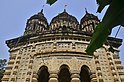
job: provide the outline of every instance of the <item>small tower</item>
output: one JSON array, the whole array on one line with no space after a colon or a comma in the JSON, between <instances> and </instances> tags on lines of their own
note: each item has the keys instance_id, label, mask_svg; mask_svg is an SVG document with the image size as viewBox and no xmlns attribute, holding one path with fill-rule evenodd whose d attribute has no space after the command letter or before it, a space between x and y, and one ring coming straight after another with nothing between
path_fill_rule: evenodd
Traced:
<instances>
[{"instance_id":1,"label":"small tower","mask_svg":"<svg viewBox=\"0 0 124 82\"><path fill-rule=\"evenodd\" d=\"M28 19L25 30L24 35L29 35L34 34L41 33L47 30L48 28L48 23L46 17L44 17L43 10L43 8L40 13L39 11L39 13L34 15Z\"/></svg>"},{"instance_id":2,"label":"small tower","mask_svg":"<svg viewBox=\"0 0 124 82\"><path fill-rule=\"evenodd\" d=\"M80 23L80 27L82 31L87 31L85 32L93 33L96 26L100 21L97 16L96 16L92 14L88 13L89 12L85 9L86 14L85 15L81 20Z\"/></svg>"}]
</instances>

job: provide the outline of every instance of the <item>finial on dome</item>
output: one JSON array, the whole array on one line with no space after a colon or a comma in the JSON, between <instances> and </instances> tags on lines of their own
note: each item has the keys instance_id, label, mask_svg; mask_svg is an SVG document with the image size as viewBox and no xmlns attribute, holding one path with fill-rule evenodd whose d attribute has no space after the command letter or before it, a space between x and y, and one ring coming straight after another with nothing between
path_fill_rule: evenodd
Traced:
<instances>
[{"instance_id":1,"label":"finial on dome","mask_svg":"<svg viewBox=\"0 0 124 82\"><path fill-rule=\"evenodd\" d=\"M43 13L44 5L42 7L41 13Z\"/></svg>"},{"instance_id":2,"label":"finial on dome","mask_svg":"<svg viewBox=\"0 0 124 82\"><path fill-rule=\"evenodd\" d=\"M43 9L42 8L41 13L43 13Z\"/></svg>"},{"instance_id":3,"label":"finial on dome","mask_svg":"<svg viewBox=\"0 0 124 82\"><path fill-rule=\"evenodd\" d=\"M86 15L88 13L86 7L85 9Z\"/></svg>"},{"instance_id":4,"label":"finial on dome","mask_svg":"<svg viewBox=\"0 0 124 82\"><path fill-rule=\"evenodd\" d=\"M66 9L67 5L65 5L64 8L64 12L66 12Z\"/></svg>"},{"instance_id":5,"label":"finial on dome","mask_svg":"<svg viewBox=\"0 0 124 82\"><path fill-rule=\"evenodd\" d=\"M64 9L64 12L66 12L66 9Z\"/></svg>"}]
</instances>

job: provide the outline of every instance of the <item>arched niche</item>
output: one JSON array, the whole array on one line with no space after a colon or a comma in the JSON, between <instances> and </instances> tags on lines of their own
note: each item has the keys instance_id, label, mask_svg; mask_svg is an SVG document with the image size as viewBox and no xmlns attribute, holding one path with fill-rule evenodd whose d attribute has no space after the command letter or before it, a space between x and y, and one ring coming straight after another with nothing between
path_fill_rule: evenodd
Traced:
<instances>
[{"instance_id":1,"label":"arched niche","mask_svg":"<svg viewBox=\"0 0 124 82\"><path fill-rule=\"evenodd\" d=\"M80 76L80 81L83 82L91 82L90 74L90 70L88 66L84 65L81 67Z\"/></svg>"},{"instance_id":2,"label":"arched niche","mask_svg":"<svg viewBox=\"0 0 124 82\"><path fill-rule=\"evenodd\" d=\"M41 66L38 72L38 80L37 78L38 82L48 82L49 80L49 76L48 67L46 66Z\"/></svg>"},{"instance_id":3,"label":"arched niche","mask_svg":"<svg viewBox=\"0 0 124 82\"><path fill-rule=\"evenodd\" d=\"M71 75L69 71L69 67L66 65L62 65L60 68L60 70L58 74L58 82L71 82Z\"/></svg>"}]
</instances>

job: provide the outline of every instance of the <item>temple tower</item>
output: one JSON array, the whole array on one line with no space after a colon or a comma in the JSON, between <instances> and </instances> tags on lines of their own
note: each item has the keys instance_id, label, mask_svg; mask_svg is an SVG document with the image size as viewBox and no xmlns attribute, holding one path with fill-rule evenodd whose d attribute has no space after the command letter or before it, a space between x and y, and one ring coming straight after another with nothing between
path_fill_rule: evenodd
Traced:
<instances>
[{"instance_id":1,"label":"temple tower","mask_svg":"<svg viewBox=\"0 0 124 82\"><path fill-rule=\"evenodd\" d=\"M71 15L65 10L61 13L56 16L51 20L50 24L48 24L47 20L43 13L43 9L42 11L34 15L28 19L24 34L24 35L13 39L7 40L6 43L9 48L10 56L8 64L6 67L6 69L3 79L2 77L2 82L124 82L124 72L123 67L119 58L119 47L122 43L122 39L120 39L112 37L108 37L107 41L108 39L109 44L105 43L102 48L98 49L94 54L92 57L92 55L88 55L85 51L92 37L92 33L94 32L95 27L100 21L97 16L94 15L86 11L86 13L82 18L79 24L78 20L75 17ZM110 47L109 43L114 47L115 51L114 53L109 52L108 49Z\"/></svg>"}]
</instances>

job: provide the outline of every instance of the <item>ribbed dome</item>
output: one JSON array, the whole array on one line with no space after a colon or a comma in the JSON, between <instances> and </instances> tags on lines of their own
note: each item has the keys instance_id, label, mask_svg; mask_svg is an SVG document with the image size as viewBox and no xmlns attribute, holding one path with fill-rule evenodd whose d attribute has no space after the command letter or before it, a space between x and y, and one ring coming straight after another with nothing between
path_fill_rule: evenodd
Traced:
<instances>
[{"instance_id":1,"label":"ribbed dome","mask_svg":"<svg viewBox=\"0 0 124 82\"><path fill-rule=\"evenodd\" d=\"M81 23L85 22L83 21L94 20L98 20L99 21L98 17L94 15L89 13L88 14L87 10L85 16L81 19Z\"/></svg>"},{"instance_id":2,"label":"ribbed dome","mask_svg":"<svg viewBox=\"0 0 124 82\"><path fill-rule=\"evenodd\" d=\"M47 20L43 13L43 8L40 13L39 11L39 13L34 15L31 17L30 18L28 21L34 19L38 19L43 21L47 23Z\"/></svg>"},{"instance_id":3,"label":"ribbed dome","mask_svg":"<svg viewBox=\"0 0 124 82\"><path fill-rule=\"evenodd\" d=\"M56 16L56 17L53 18L50 24L51 25L50 29L55 30L59 28L66 27L74 29L77 29L77 26L79 23L75 17L71 15L68 14L64 8L64 11Z\"/></svg>"},{"instance_id":4,"label":"ribbed dome","mask_svg":"<svg viewBox=\"0 0 124 82\"><path fill-rule=\"evenodd\" d=\"M48 30L48 23L46 18L43 13L43 8L40 13L39 11L39 13L34 15L28 19L25 31L24 35L27 35L36 33L40 33L46 30L47 28Z\"/></svg>"},{"instance_id":5,"label":"ribbed dome","mask_svg":"<svg viewBox=\"0 0 124 82\"><path fill-rule=\"evenodd\" d=\"M84 17L82 18L80 22L81 30L84 31L92 33L94 30L96 26L100 21L97 16L94 15L89 13L86 11L86 13Z\"/></svg>"}]
</instances>

